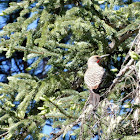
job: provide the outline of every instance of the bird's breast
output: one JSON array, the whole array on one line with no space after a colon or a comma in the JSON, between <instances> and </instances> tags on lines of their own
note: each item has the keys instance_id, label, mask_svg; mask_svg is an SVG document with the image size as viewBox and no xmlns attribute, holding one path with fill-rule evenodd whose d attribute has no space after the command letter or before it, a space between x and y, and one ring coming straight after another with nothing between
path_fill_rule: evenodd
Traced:
<instances>
[{"instance_id":1,"label":"bird's breast","mask_svg":"<svg viewBox=\"0 0 140 140\"><path fill-rule=\"evenodd\" d=\"M102 81L103 76L105 72L103 68L99 66L98 68L96 67L92 68L88 68L86 72L85 71L84 80L88 87L92 87L92 89L94 89L98 88L99 85Z\"/></svg>"}]
</instances>

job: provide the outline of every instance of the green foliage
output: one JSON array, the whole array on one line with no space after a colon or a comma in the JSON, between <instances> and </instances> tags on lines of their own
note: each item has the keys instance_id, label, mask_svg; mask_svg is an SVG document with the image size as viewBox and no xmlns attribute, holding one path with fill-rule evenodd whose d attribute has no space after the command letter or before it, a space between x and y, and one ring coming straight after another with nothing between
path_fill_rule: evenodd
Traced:
<instances>
[{"instance_id":1,"label":"green foliage","mask_svg":"<svg viewBox=\"0 0 140 140\"><path fill-rule=\"evenodd\" d=\"M12 75L8 77L8 84L0 83L0 131L4 132L8 132L4 139L15 139L26 138L29 134L35 139L40 139L43 137L48 137L41 132L47 118L54 120L53 121L53 126L54 128L58 127L63 128L70 124L72 124L81 114L86 101L89 95L88 91L84 90L88 88L84 85L83 78L87 60L91 55L98 54L100 55L109 53L112 54L108 60L106 68L107 68L111 76L110 81L115 78L115 73L120 70L125 57L127 55L130 48L130 44L138 32L140 20L140 2L133 2L127 5L121 1L117 0L100 0L96 1L90 0L41 0L37 1L31 0L24 0L21 2L14 2L10 3L10 7L3 11L0 16L8 15L17 11L20 10L19 16L15 22L7 24L0 33L1 40L0 45L0 52L6 52L6 57L10 58L16 50L24 52L23 60L27 61L35 58L36 60L30 66L25 69L27 73L23 73ZM102 101L97 111L99 116L85 121L83 128L84 133L83 134L84 139L90 139L97 133L103 138L114 139L121 138L123 135L125 140L131 133L127 133L126 126L131 128L127 131L134 133L130 122L133 118L131 111L129 116L127 116L128 111L133 105L131 101L135 97L130 94L137 88L135 81L137 79L134 73L130 73L129 78L126 72L121 80L110 93L107 98L108 98L108 102ZM29 74L31 70L38 69L41 62L47 57L47 61L46 65L50 66L50 70L44 71L47 76L40 79L36 76ZM130 50L130 56L135 60L139 59L138 53ZM80 138L81 129L79 128L73 130L73 134ZM33 30L28 27L37 20L36 26ZM71 129L71 128L64 130L64 135ZM110 112L103 111L108 109L109 106ZM103 134L100 134L99 130L102 130ZM104 9L100 8L105 5ZM115 7L119 7L117 11ZM114 102L109 102L111 99ZM131 47L134 49L135 45Z\"/></svg>"},{"instance_id":2,"label":"green foliage","mask_svg":"<svg viewBox=\"0 0 140 140\"><path fill-rule=\"evenodd\" d=\"M136 53L134 51L130 51L132 52L129 52L132 59L133 58L135 60L139 60L140 56Z\"/></svg>"}]
</instances>

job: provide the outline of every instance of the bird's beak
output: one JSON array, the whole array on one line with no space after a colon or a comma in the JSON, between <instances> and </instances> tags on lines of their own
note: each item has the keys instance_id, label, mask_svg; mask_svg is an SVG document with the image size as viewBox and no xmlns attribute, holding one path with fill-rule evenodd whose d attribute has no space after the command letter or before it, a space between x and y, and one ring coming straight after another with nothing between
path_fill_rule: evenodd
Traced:
<instances>
[{"instance_id":1,"label":"bird's beak","mask_svg":"<svg viewBox=\"0 0 140 140\"><path fill-rule=\"evenodd\" d=\"M105 57L110 55L111 54L106 54L101 56L100 55L100 59L104 58Z\"/></svg>"}]
</instances>

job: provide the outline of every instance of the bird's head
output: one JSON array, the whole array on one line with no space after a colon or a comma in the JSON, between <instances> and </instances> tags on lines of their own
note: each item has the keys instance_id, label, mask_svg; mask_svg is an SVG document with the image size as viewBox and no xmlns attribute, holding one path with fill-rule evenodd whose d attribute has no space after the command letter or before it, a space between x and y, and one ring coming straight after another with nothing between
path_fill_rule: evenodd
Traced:
<instances>
[{"instance_id":1,"label":"bird's head","mask_svg":"<svg viewBox=\"0 0 140 140\"><path fill-rule=\"evenodd\" d=\"M99 64L102 59L107 56L109 56L109 54L105 54L107 55L98 56L98 55L91 56L88 60L88 67L93 66L95 64Z\"/></svg>"}]
</instances>

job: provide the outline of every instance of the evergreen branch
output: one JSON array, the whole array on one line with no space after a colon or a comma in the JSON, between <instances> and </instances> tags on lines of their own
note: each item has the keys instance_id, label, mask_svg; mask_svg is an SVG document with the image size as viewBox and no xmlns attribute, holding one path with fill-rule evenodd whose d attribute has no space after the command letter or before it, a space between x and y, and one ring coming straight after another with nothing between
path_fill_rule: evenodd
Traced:
<instances>
[{"instance_id":1,"label":"evergreen branch","mask_svg":"<svg viewBox=\"0 0 140 140\"><path fill-rule=\"evenodd\" d=\"M91 6L98 17L102 20L109 26L116 30L118 30L118 29L115 24L110 22L108 17L104 15L100 10L100 12L97 10L96 9L93 4L92 6ZM127 26L125 25L123 25L119 27L119 29L123 29Z\"/></svg>"},{"instance_id":2,"label":"evergreen branch","mask_svg":"<svg viewBox=\"0 0 140 140\"><path fill-rule=\"evenodd\" d=\"M63 114L70 119L76 119L78 117L74 117L69 114L66 113L65 110L64 110L61 108L56 104L50 100L47 100L52 104Z\"/></svg>"},{"instance_id":3,"label":"evergreen branch","mask_svg":"<svg viewBox=\"0 0 140 140\"><path fill-rule=\"evenodd\" d=\"M117 29L115 25L116 24L111 23L108 18L108 17L103 15L101 11L100 12L97 10L96 9L93 4L92 6L91 6L94 11L95 14L109 26L116 30ZM123 28L125 27L120 27Z\"/></svg>"},{"instance_id":4,"label":"evergreen branch","mask_svg":"<svg viewBox=\"0 0 140 140\"><path fill-rule=\"evenodd\" d=\"M44 53L45 52L40 52L36 50L30 49L28 49L22 46L18 47L15 46L14 49L20 51L22 51L23 52L28 50L29 53L41 54L42 56Z\"/></svg>"},{"instance_id":5,"label":"evergreen branch","mask_svg":"<svg viewBox=\"0 0 140 140\"><path fill-rule=\"evenodd\" d=\"M39 48L35 47L35 46L33 47L37 49L36 50L28 48L26 48L22 46L19 47L15 46L14 49L20 51L24 51L22 52L28 51L29 53L33 53L46 56L59 56L59 54L47 51L47 50L43 48Z\"/></svg>"},{"instance_id":6,"label":"evergreen branch","mask_svg":"<svg viewBox=\"0 0 140 140\"><path fill-rule=\"evenodd\" d=\"M116 27L115 23L111 23L108 17L108 15L105 15L103 14L104 10L103 13L100 9L100 11L96 10L97 9L93 6L95 5L91 5L92 8L95 14L109 26L116 30L121 30L127 27L127 25L122 25L118 27Z\"/></svg>"},{"instance_id":7,"label":"evergreen branch","mask_svg":"<svg viewBox=\"0 0 140 140\"><path fill-rule=\"evenodd\" d=\"M111 40L113 41L109 44L110 49L111 48L109 52L111 52L115 49L117 49L115 48L119 45L134 34L134 33L138 33L139 29L138 28L136 29L132 31L133 30L126 31L126 33L119 37L113 37L115 38ZM118 29L116 27L115 24L111 23L108 18L108 17L103 15L102 12L97 11L94 6L93 4L92 6L91 6L96 14L97 16L98 14L98 17L102 20L109 26L116 30ZM120 29L124 29L128 27L125 25L120 27L118 28Z\"/></svg>"},{"instance_id":8,"label":"evergreen branch","mask_svg":"<svg viewBox=\"0 0 140 140\"><path fill-rule=\"evenodd\" d=\"M53 123L53 127L61 129L54 133L52 140L56 139L60 136L64 136L72 130L79 140L95 138L97 136L102 139L115 139L128 134L131 132L132 135L139 134L137 127L139 126L139 99L140 88L138 76L139 76L138 66L139 56L135 60L132 55L128 53L126 46L132 47L128 52L132 51L139 55L140 50L140 46L134 40L131 46L128 43L134 38L138 30L139 20L139 6L136 2L126 6L124 2L120 2L111 0L107 2L104 1L100 2L92 0L84 1L79 0L57 1L41 0L32 5L36 1L32 0L19 3L14 2L10 4L11 6L5 12L5 14L12 14L12 18L16 18L5 26L1 35L1 47L0 52L4 52L4 59L1 67L1 71L8 70L12 75L16 73L16 68L20 73L20 64L25 63L21 72L26 71L31 69L25 69L28 62L21 62L21 60L31 59L32 61L28 64L32 63L31 68L38 68L28 73L31 73L28 75L23 75L19 74L8 78L9 82L5 85L0 86L2 103L1 105L0 114L8 114L0 117L2 121L0 138L19 139L23 139L30 135L34 139L42 139L44 136L49 138L40 132L45 123L45 118L50 118L50 124ZM89 103L89 97L85 104L84 100L88 95L83 84L83 72L85 69L85 60L89 55L101 53L101 52L114 53L121 58L111 56L111 58L107 63L112 62L108 67L113 66L119 70L117 77L113 78L113 83L108 82L109 87L106 85L105 90L101 88L101 91L105 96L111 94L108 98L113 98L113 103L106 98L96 107ZM48 89L48 97L52 92L52 97L55 96L56 100L49 98L44 94ZM102 10L100 6L102 2L106 3L106 9ZM118 10L114 10L114 6L120 6L120 5L124 6ZM24 52L24 59L22 59L23 56L18 55L19 50L20 51ZM17 55L16 55L9 59L14 51L16 51ZM31 75L35 75L43 80L43 84L39 79ZM52 109L54 108L58 110L50 112L49 107ZM126 108L125 114L119 114ZM60 118L52 122L51 118ZM36 110L40 106L44 106L40 108L41 112ZM37 26L30 28L32 23ZM46 75L46 77L41 78L41 74ZM16 64L13 57L18 59ZM115 71L110 74L114 77ZM12 66L16 66L19 62L19 66L10 68ZM74 126L79 126L75 131ZM81 126L81 132L77 131ZM41 102L40 97L44 97ZM69 110L70 104L73 105ZM128 106L131 110L127 111ZM125 54L126 56L124 61L123 59ZM126 99L132 99L126 102ZM114 88L117 90L110 91ZM129 122L127 125L124 121ZM5 59L5 51L6 55L7 59ZM57 95L53 95L56 91ZM129 124L133 126L129 128ZM98 43L98 46L93 47ZM32 59L38 57L39 59ZM4 100L6 96L6 101ZM17 131L18 129L22 131Z\"/></svg>"}]
</instances>

